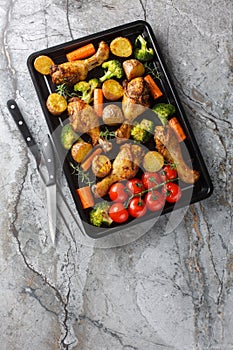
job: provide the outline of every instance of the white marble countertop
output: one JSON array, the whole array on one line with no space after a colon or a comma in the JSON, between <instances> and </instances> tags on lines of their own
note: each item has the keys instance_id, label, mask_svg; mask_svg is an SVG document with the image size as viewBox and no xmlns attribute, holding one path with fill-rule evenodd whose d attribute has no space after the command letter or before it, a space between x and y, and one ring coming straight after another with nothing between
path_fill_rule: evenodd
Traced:
<instances>
[{"instance_id":1,"label":"white marble countertop","mask_svg":"<svg viewBox=\"0 0 233 350\"><path fill-rule=\"evenodd\" d=\"M1 79L0 119L1 135L0 160L1 164L0 267L0 318L1 350L53 350L57 349L100 350L166 350L233 350L233 315L232 311L233 295L232 203L232 101L232 73L233 69L232 30L233 2L224 0L214 1L195 0L191 2L179 0L104 1L60 0L56 1L2 0L0 10L1 42L0 69ZM215 188L212 197L191 206L178 214L184 219L171 230L166 229L170 216L164 216L142 236L125 245L118 246L115 241L98 243L84 239L60 201L60 209L67 219L69 227L59 215L56 249L52 246L49 237L44 189L40 181L32 155L28 151L6 107L7 99L15 98L39 145L48 129L26 65L28 56L33 52L138 19L146 20L152 26L202 153L210 172ZM71 202L70 195L64 179L64 191Z\"/></svg>"}]
</instances>

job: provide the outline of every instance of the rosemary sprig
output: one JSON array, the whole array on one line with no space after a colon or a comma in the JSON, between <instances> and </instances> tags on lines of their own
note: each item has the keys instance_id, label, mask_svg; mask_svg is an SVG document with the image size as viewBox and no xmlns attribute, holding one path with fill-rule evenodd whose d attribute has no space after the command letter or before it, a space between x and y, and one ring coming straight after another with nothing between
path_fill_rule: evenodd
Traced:
<instances>
[{"instance_id":1,"label":"rosemary sprig","mask_svg":"<svg viewBox=\"0 0 233 350\"><path fill-rule=\"evenodd\" d=\"M105 131L100 131L100 137L106 140L109 140L115 137L115 132L113 131L109 131L105 126Z\"/></svg>"},{"instance_id":2,"label":"rosemary sprig","mask_svg":"<svg viewBox=\"0 0 233 350\"><path fill-rule=\"evenodd\" d=\"M90 179L89 175L77 165L75 165L71 162L70 161L70 165L73 169L73 173L71 174L73 174L80 177L80 178L82 182L83 183L89 186L91 186L95 181Z\"/></svg>"},{"instance_id":3,"label":"rosemary sprig","mask_svg":"<svg viewBox=\"0 0 233 350\"><path fill-rule=\"evenodd\" d=\"M74 97L78 96L78 94L74 92L70 92L69 89L65 83L64 83L60 85L57 85L57 87L56 92L62 96L67 99L69 97Z\"/></svg>"},{"instance_id":4,"label":"rosemary sprig","mask_svg":"<svg viewBox=\"0 0 233 350\"><path fill-rule=\"evenodd\" d=\"M160 80L160 81L162 80L161 73L159 69L159 68L155 62L155 66L151 66L154 64L152 63L147 63L147 62L144 64L146 71L147 74L151 74L153 78Z\"/></svg>"}]
</instances>

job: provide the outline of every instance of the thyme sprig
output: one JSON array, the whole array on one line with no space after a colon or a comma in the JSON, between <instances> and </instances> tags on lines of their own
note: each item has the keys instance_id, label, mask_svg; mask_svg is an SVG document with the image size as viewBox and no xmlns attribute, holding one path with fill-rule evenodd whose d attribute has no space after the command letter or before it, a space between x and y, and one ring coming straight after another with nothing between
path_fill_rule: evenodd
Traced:
<instances>
[{"instance_id":1,"label":"thyme sprig","mask_svg":"<svg viewBox=\"0 0 233 350\"><path fill-rule=\"evenodd\" d=\"M75 165L71 162L70 161L70 165L73 169L73 170L72 174L80 177L80 178L82 182L83 183L89 186L90 187L93 183L94 185L95 180L91 180L88 173L87 173L83 170L81 169L79 165Z\"/></svg>"},{"instance_id":2,"label":"thyme sprig","mask_svg":"<svg viewBox=\"0 0 233 350\"><path fill-rule=\"evenodd\" d=\"M153 65L152 67L153 63L147 63L147 62L144 64L146 71L147 74L151 74L153 78L160 80L160 81L162 80L161 73L157 64L156 62L154 66Z\"/></svg>"},{"instance_id":3,"label":"thyme sprig","mask_svg":"<svg viewBox=\"0 0 233 350\"><path fill-rule=\"evenodd\" d=\"M105 127L105 131L100 131L100 137L108 141L109 140L115 137L115 132L113 131L109 131L109 129Z\"/></svg>"},{"instance_id":4,"label":"thyme sprig","mask_svg":"<svg viewBox=\"0 0 233 350\"><path fill-rule=\"evenodd\" d=\"M70 98L73 97L77 97L78 95L77 93L73 91L74 92L70 92L70 91L67 85L65 84L67 83L62 83L64 84L58 85L57 86L56 92L62 96L66 99L70 97Z\"/></svg>"}]
</instances>

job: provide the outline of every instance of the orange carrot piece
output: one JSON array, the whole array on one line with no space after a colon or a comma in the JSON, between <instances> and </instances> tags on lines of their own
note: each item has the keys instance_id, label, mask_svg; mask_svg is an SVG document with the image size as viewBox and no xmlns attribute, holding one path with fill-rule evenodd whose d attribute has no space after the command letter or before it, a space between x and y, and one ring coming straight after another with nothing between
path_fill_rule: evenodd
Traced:
<instances>
[{"instance_id":1,"label":"orange carrot piece","mask_svg":"<svg viewBox=\"0 0 233 350\"><path fill-rule=\"evenodd\" d=\"M85 159L84 160L81 164L82 169L85 171L87 171L90 167L92 165L92 161L93 159L96 155L100 155L102 152L102 148L99 147L97 148L92 152L90 156L89 156Z\"/></svg>"},{"instance_id":2,"label":"orange carrot piece","mask_svg":"<svg viewBox=\"0 0 233 350\"><path fill-rule=\"evenodd\" d=\"M66 56L67 60L71 62L76 60L80 60L91 56L96 52L94 45L91 43L90 43L75 50L66 54Z\"/></svg>"},{"instance_id":3,"label":"orange carrot piece","mask_svg":"<svg viewBox=\"0 0 233 350\"><path fill-rule=\"evenodd\" d=\"M156 99L162 96L163 94L162 92L156 83L151 76L151 74L150 76L149 74L145 76L144 79L145 80L150 91L153 98Z\"/></svg>"},{"instance_id":4,"label":"orange carrot piece","mask_svg":"<svg viewBox=\"0 0 233 350\"><path fill-rule=\"evenodd\" d=\"M93 196L91 190L89 186L86 186L78 189L76 189L76 193L77 193L80 199L83 209L86 209L94 206L94 201Z\"/></svg>"},{"instance_id":5,"label":"orange carrot piece","mask_svg":"<svg viewBox=\"0 0 233 350\"><path fill-rule=\"evenodd\" d=\"M98 117L102 117L103 109L103 103L104 99L103 92L101 88L96 88L95 90L94 88L93 99L93 104L94 110L96 113Z\"/></svg>"},{"instance_id":6,"label":"orange carrot piece","mask_svg":"<svg viewBox=\"0 0 233 350\"><path fill-rule=\"evenodd\" d=\"M169 126L172 128L176 135L179 142L185 141L186 137L185 133L177 118L175 117L174 117L169 120Z\"/></svg>"}]
</instances>

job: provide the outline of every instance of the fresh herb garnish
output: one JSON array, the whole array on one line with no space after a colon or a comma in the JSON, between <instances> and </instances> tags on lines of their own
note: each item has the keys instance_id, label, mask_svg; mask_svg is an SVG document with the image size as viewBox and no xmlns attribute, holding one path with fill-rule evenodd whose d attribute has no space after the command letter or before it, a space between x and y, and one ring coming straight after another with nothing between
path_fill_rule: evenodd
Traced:
<instances>
[{"instance_id":1,"label":"fresh herb garnish","mask_svg":"<svg viewBox=\"0 0 233 350\"><path fill-rule=\"evenodd\" d=\"M115 132L113 131L109 131L105 126L105 131L100 131L100 137L106 140L109 140L115 137Z\"/></svg>"},{"instance_id":2,"label":"fresh herb garnish","mask_svg":"<svg viewBox=\"0 0 233 350\"><path fill-rule=\"evenodd\" d=\"M147 62L144 64L145 68L147 74L151 74L154 78L159 80L161 81L162 79L160 70L156 62L154 65L152 62Z\"/></svg>"},{"instance_id":3,"label":"fresh herb garnish","mask_svg":"<svg viewBox=\"0 0 233 350\"><path fill-rule=\"evenodd\" d=\"M90 187L95 181L96 180L91 180L88 173L87 173L78 166L80 165L75 165L71 162L70 161L70 165L73 169L74 170L72 174L76 175L77 176L81 178L79 179L83 182L81 183L88 185Z\"/></svg>"},{"instance_id":4,"label":"fresh herb garnish","mask_svg":"<svg viewBox=\"0 0 233 350\"><path fill-rule=\"evenodd\" d=\"M70 92L70 91L66 84L64 83L60 85L57 85L57 87L56 92L62 96L67 99L69 97L75 97L79 95L77 93L73 91L74 92Z\"/></svg>"}]
</instances>

